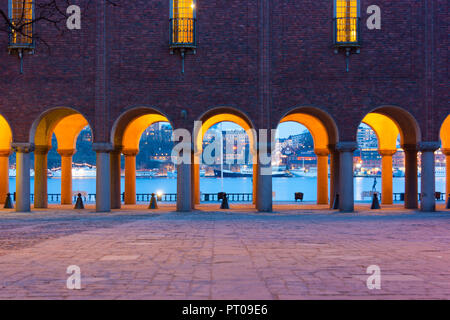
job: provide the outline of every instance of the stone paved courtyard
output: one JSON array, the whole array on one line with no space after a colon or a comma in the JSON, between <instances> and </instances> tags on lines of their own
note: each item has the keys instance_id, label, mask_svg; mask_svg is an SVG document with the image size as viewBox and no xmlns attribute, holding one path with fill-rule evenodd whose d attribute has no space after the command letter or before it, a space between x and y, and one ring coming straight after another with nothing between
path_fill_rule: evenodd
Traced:
<instances>
[{"instance_id":1,"label":"stone paved courtyard","mask_svg":"<svg viewBox=\"0 0 450 320\"><path fill-rule=\"evenodd\" d=\"M48 211L34 211L30 214L20 214L10 211L0 210L0 299L298 299L415 299L450 299L450 214L448 210L430 214L403 210L398 207L375 212L361 206L357 213L347 214L305 208L300 212L288 207L270 214L262 214L245 207L233 206L233 210L228 212L215 211L217 206L202 206L199 211L191 213L174 213L172 207L163 206L159 211L150 212L142 207L127 208L123 211L106 214L98 214L89 209L81 213L56 207ZM377 264L381 269L381 290L369 290L366 285L366 267ZM81 290L68 290L66 268L74 264L81 268Z\"/></svg>"}]
</instances>

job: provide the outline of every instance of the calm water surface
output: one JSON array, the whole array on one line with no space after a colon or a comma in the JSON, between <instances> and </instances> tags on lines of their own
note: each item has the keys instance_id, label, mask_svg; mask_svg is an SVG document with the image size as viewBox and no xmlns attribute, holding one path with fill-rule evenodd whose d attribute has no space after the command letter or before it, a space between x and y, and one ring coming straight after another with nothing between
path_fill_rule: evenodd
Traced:
<instances>
[{"instance_id":1,"label":"calm water surface","mask_svg":"<svg viewBox=\"0 0 450 320\"><path fill-rule=\"evenodd\" d=\"M275 193L275 200L280 201L293 201L295 192L303 192L305 201L316 201L316 178L304 177L293 177L291 178L273 178L273 190ZM150 193L160 191L166 193L176 193L176 188L177 182L175 178L137 178L136 185L136 189L137 193ZM224 178L223 185L225 192L232 193L252 193L252 178ZM200 190L204 193L216 193L222 191L222 184L220 178L208 177L202 177L200 180ZM85 191L89 193L95 193L96 185L95 178L73 178L73 191ZM361 195L362 191L370 191L373 184L373 178L366 178L358 177L354 179L354 190L355 200L362 200ZM48 193L60 194L60 178L48 178ZM393 193L399 193L404 192L404 178L393 178ZM436 177L436 191L445 192L445 177ZM15 178L10 178L10 192L15 192ZM377 190L381 192L381 179L377 177ZM34 193L34 180L32 177L31 182L31 192ZM122 193L124 190L124 178L121 178ZM419 181L419 191L420 189L420 178Z\"/></svg>"}]
</instances>

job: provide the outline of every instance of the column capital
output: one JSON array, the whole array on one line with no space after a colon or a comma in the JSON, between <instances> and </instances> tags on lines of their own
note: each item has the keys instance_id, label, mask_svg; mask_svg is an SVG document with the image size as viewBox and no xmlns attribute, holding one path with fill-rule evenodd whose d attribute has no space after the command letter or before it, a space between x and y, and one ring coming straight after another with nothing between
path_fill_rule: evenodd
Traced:
<instances>
[{"instance_id":1,"label":"column capital","mask_svg":"<svg viewBox=\"0 0 450 320\"><path fill-rule=\"evenodd\" d=\"M442 148L441 150L444 155L449 156L450 156L450 148Z\"/></svg>"},{"instance_id":2,"label":"column capital","mask_svg":"<svg viewBox=\"0 0 450 320\"><path fill-rule=\"evenodd\" d=\"M123 149L122 152L124 155L124 156L128 156L135 157L139 152L139 150L137 149Z\"/></svg>"},{"instance_id":3,"label":"column capital","mask_svg":"<svg viewBox=\"0 0 450 320\"><path fill-rule=\"evenodd\" d=\"M113 146L113 151L112 149L111 153L117 153L115 154L120 153L118 154L122 153L123 147L122 145L116 145L118 146Z\"/></svg>"},{"instance_id":4,"label":"column capital","mask_svg":"<svg viewBox=\"0 0 450 320\"><path fill-rule=\"evenodd\" d=\"M8 157L12 154L12 150L10 149L2 149L4 150L0 150L0 157Z\"/></svg>"},{"instance_id":5,"label":"column capital","mask_svg":"<svg viewBox=\"0 0 450 320\"><path fill-rule=\"evenodd\" d=\"M114 149L111 143L103 143L97 142L92 144L92 148L95 152L100 153L109 153Z\"/></svg>"},{"instance_id":6,"label":"column capital","mask_svg":"<svg viewBox=\"0 0 450 320\"><path fill-rule=\"evenodd\" d=\"M76 150L77 149L58 149L57 151L60 156L63 157L71 157L75 154Z\"/></svg>"},{"instance_id":7,"label":"column capital","mask_svg":"<svg viewBox=\"0 0 450 320\"><path fill-rule=\"evenodd\" d=\"M328 149L324 148L320 149L314 149L314 153L319 157L320 156L328 156L330 152L329 151Z\"/></svg>"},{"instance_id":8,"label":"column capital","mask_svg":"<svg viewBox=\"0 0 450 320\"><path fill-rule=\"evenodd\" d=\"M402 149L406 152L416 152L418 151L417 144L404 144L403 146L402 144Z\"/></svg>"},{"instance_id":9,"label":"column capital","mask_svg":"<svg viewBox=\"0 0 450 320\"><path fill-rule=\"evenodd\" d=\"M420 142L418 145L420 151L423 152L433 152L440 148L440 143L438 142Z\"/></svg>"},{"instance_id":10,"label":"column capital","mask_svg":"<svg viewBox=\"0 0 450 320\"><path fill-rule=\"evenodd\" d=\"M12 143L11 146L14 151L20 153L29 153L34 151L34 144L32 143Z\"/></svg>"},{"instance_id":11,"label":"column capital","mask_svg":"<svg viewBox=\"0 0 450 320\"><path fill-rule=\"evenodd\" d=\"M396 150L388 150L384 149L382 150L378 150L379 154L382 156L392 156L398 151Z\"/></svg>"},{"instance_id":12,"label":"column capital","mask_svg":"<svg viewBox=\"0 0 450 320\"><path fill-rule=\"evenodd\" d=\"M47 155L50 150L51 150L51 146L45 145L36 145L34 148L34 153L40 155Z\"/></svg>"},{"instance_id":13,"label":"column capital","mask_svg":"<svg viewBox=\"0 0 450 320\"><path fill-rule=\"evenodd\" d=\"M338 150L340 152L351 152L355 151L358 147L358 145L356 141L347 141L345 142L338 142L336 145L336 150Z\"/></svg>"}]
</instances>

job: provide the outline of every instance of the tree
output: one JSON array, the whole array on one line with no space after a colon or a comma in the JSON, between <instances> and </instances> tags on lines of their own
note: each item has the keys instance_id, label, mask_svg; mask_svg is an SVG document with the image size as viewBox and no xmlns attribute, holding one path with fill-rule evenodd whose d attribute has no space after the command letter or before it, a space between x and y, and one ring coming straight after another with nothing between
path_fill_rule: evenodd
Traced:
<instances>
[{"instance_id":1,"label":"tree","mask_svg":"<svg viewBox=\"0 0 450 320\"><path fill-rule=\"evenodd\" d=\"M9 13L0 7L0 32L9 34L14 33L30 43L35 43L42 42L50 51L50 46L47 40L42 37L36 32L29 32L31 25L33 30L39 30L34 27L40 24L48 24L57 30L62 33L66 30L66 22L70 15L67 13L67 9L71 4L69 0L43 0L39 1L33 0L12 0L15 11L14 17L10 18ZM82 12L86 11L93 0L81 0L81 7ZM120 0L94 0L97 1L103 1L112 6L118 6ZM34 6L34 11L31 15L29 9L33 2Z\"/></svg>"}]
</instances>

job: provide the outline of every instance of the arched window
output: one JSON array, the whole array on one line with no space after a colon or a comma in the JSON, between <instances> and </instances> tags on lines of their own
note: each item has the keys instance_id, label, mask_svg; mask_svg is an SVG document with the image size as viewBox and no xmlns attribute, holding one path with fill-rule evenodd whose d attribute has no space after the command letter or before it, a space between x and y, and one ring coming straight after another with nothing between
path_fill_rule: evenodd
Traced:
<instances>
[{"instance_id":1,"label":"arched window","mask_svg":"<svg viewBox=\"0 0 450 320\"><path fill-rule=\"evenodd\" d=\"M340 46L359 46L359 23L360 17L359 0L334 0L334 39L335 45Z\"/></svg>"},{"instance_id":2,"label":"arched window","mask_svg":"<svg viewBox=\"0 0 450 320\"><path fill-rule=\"evenodd\" d=\"M33 28L34 8L34 4L33 0L9 0L9 20L13 27L10 28L9 47L11 49L27 49L32 48L34 44L33 37Z\"/></svg>"},{"instance_id":3,"label":"arched window","mask_svg":"<svg viewBox=\"0 0 450 320\"><path fill-rule=\"evenodd\" d=\"M171 7L170 26L171 28L170 45L173 48L195 48L196 44L196 0L171 0Z\"/></svg>"}]
</instances>

